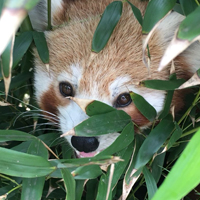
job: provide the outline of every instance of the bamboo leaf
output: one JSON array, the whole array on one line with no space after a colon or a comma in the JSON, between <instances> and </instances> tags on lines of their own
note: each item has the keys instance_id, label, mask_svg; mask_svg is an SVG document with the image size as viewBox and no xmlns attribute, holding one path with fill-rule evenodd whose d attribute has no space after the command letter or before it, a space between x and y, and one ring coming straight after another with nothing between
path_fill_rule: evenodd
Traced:
<instances>
[{"instance_id":1,"label":"bamboo leaf","mask_svg":"<svg viewBox=\"0 0 200 200\"><path fill-rule=\"evenodd\" d=\"M22 58L24 54L25 54L29 47L33 39L32 34L32 32L30 31L29 31L21 33L19 36L18 35L15 39L13 54L13 68L17 65Z\"/></svg>"},{"instance_id":2,"label":"bamboo leaf","mask_svg":"<svg viewBox=\"0 0 200 200\"><path fill-rule=\"evenodd\" d=\"M157 190L157 186L154 178L147 168L148 167L144 167L143 169L143 173L145 178L145 180L147 187L148 195L148 199L151 200L154 195L155 194Z\"/></svg>"},{"instance_id":3,"label":"bamboo leaf","mask_svg":"<svg viewBox=\"0 0 200 200\"><path fill-rule=\"evenodd\" d=\"M66 200L75 200L75 181L73 177L69 171L67 170L69 169L61 169L62 176L63 178L66 191Z\"/></svg>"},{"instance_id":4,"label":"bamboo leaf","mask_svg":"<svg viewBox=\"0 0 200 200\"><path fill-rule=\"evenodd\" d=\"M133 13L140 24L142 27L143 19L143 18L140 10L129 1L127 1L131 7L133 12Z\"/></svg>"},{"instance_id":5,"label":"bamboo leaf","mask_svg":"<svg viewBox=\"0 0 200 200\"><path fill-rule=\"evenodd\" d=\"M74 178L79 180L92 179L96 178L102 174L102 172L99 166L97 165L90 165L86 166L83 166L79 167L72 172L72 174L74 177Z\"/></svg>"},{"instance_id":6,"label":"bamboo leaf","mask_svg":"<svg viewBox=\"0 0 200 200\"><path fill-rule=\"evenodd\" d=\"M0 169L1 173L2 173L13 176L22 177L32 178L44 176L49 174L55 170L55 167L52 167L52 166L48 161L43 158L42 157L28 154L19 152L13 150L2 148L0 146Z\"/></svg>"},{"instance_id":7,"label":"bamboo leaf","mask_svg":"<svg viewBox=\"0 0 200 200\"><path fill-rule=\"evenodd\" d=\"M144 17L142 28L142 33L145 34L149 33L156 24L161 19L173 8L176 2L176 0L151 0L148 5L146 9L146 11ZM154 13L153 15L151 14Z\"/></svg>"},{"instance_id":8,"label":"bamboo leaf","mask_svg":"<svg viewBox=\"0 0 200 200\"><path fill-rule=\"evenodd\" d=\"M182 9L184 13L185 16L186 14L186 16L190 14L192 12L198 7L197 3L193 0L180 0L180 2Z\"/></svg>"},{"instance_id":9,"label":"bamboo leaf","mask_svg":"<svg viewBox=\"0 0 200 200\"><path fill-rule=\"evenodd\" d=\"M170 108L174 92L173 90L168 90L167 93L165 101L164 107L162 111L159 116L159 119L162 119L167 116L170 110ZM177 80L176 78L176 74L174 73L175 74L171 74L169 78L169 80Z\"/></svg>"},{"instance_id":10,"label":"bamboo leaf","mask_svg":"<svg viewBox=\"0 0 200 200\"><path fill-rule=\"evenodd\" d=\"M122 132L112 144L107 148L95 156L96 158L97 156L97 158L102 156L103 155L113 155L113 154L122 150L128 146L134 139L134 126L132 122L130 122L123 130Z\"/></svg>"},{"instance_id":11,"label":"bamboo leaf","mask_svg":"<svg viewBox=\"0 0 200 200\"><path fill-rule=\"evenodd\" d=\"M38 53L43 63L48 64L49 62L49 52L45 36L43 32L39 32L35 31L33 33L33 37Z\"/></svg>"},{"instance_id":12,"label":"bamboo leaf","mask_svg":"<svg viewBox=\"0 0 200 200\"><path fill-rule=\"evenodd\" d=\"M136 169L138 169L144 166L151 158L160 148L165 141L169 136L173 130L174 128L174 123L173 123L171 115L169 115L161 121L151 132L147 138L145 140L139 150L136 161L135 166Z\"/></svg>"},{"instance_id":13,"label":"bamboo leaf","mask_svg":"<svg viewBox=\"0 0 200 200\"><path fill-rule=\"evenodd\" d=\"M97 53L101 51L104 48L108 41L111 35L119 20L121 16L122 11L122 7L123 5L121 1L115 1L113 2L107 6L96 29L93 37L92 44L92 51L93 51Z\"/></svg>"},{"instance_id":14,"label":"bamboo leaf","mask_svg":"<svg viewBox=\"0 0 200 200\"><path fill-rule=\"evenodd\" d=\"M188 145L186 147L176 163L175 164L169 174L166 178L163 183L158 190L152 200L158 200L162 199L173 200L179 200L184 197L187 193L200 183L200 178L199 171L200 161L199 157L200 151L199 143L200 139L200 129L192 138ZM176 188L176 190L173 189Z\"/></svg>"},{"instance_id":15,"label":"bamboo leaf","mask_svg":"<svg viewBox=\"0 0 200 200\"><path fill-rule=\"evenodd\" d=\"M130 122L131 122L131 118L128 114L121 110L116 110L111 112L103 114L93 116L84 121L75 127L74 130L72 130L60 136L62 137L66 135L86 136L95 136L100 135L117 132L122 131L125 126Z\"/></svg>"},{"instance_id":16,"label":"bamboo leaf","mask_svg":"<svg viewBox=\"0 0 200 200\"><path fill-rule=\"evenodd\" d=\"M35 178L24 178L23 180L22 189L22 193L21 200L32 200L32 199L36 200L40 200L42 196L44 184L45 182L45 177L39 177ZM48 159L48 152L41 141L37 140L33 140L30 145L27 153L34 155L42 156L43 158Z\"/></svg>"},{"instance_id":17,"label":"bamboo leaf","mask_svg":"<svg viewBox=\"0 0 200 200\"><path fill-rule=\"evenodd\" d=\"M106 113L116 110L116 109L102 102L98 101L94 100L96 101L93 101L89 104L86 106L86 114L89 116L97 115Z\"/></svg>"},{"instance_id":18,"label":"bamboo leaf","mask_svg":"<svg viewBox=\"0 0 200 200\"><path fill-rule=\"evenodd\" d=\"M0 142L13 141L24 141L36 139L35 137L27 133L15 130L0 130Z\"/></svg>"},{"instance_id":19,"label":"bamboo leaf","mask_svg":"<svg viewBox=\"0 0 200 200\"><path fill-rule=\"evenodd\" d=\"M150 121L153 122L155 119L157 115L157 113L154 107L149 104L143 97L135 93L131 92L130 91L130 95L132 100L137 108L142 114L143 115Z\"/></svg>"},{"instance_id":20,"label":"bamboo leaf","mask_svg":"<svg viewBox=\"0 0 200 200\"><path fill-rule=\"evenodd\" d=\"M159 90L174 90L178 88L179 86L185 82L183 79L178 79L174 80L146 80L141 82L140 84L145 87L154 89Z\"/></svg>"}]
</instances>

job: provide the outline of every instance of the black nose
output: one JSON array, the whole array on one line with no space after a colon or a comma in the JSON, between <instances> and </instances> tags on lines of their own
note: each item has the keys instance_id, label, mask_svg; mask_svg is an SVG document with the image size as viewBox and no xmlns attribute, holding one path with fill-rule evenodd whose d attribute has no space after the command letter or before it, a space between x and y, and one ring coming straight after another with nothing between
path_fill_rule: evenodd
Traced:
<instances>
[{"instance_id":1,"label":"black nose","mask_svg":"<svg viewBox=\"0 0 200 200\"><path fill-rule=\"evenodd\" d=\"M98 148L99 144L99 140L98 142L97 138L93 137L86 137L72 136L71 140L72 146L78 150L78 151L87 153L95 151Z\"/></svg>"}]
</instances>

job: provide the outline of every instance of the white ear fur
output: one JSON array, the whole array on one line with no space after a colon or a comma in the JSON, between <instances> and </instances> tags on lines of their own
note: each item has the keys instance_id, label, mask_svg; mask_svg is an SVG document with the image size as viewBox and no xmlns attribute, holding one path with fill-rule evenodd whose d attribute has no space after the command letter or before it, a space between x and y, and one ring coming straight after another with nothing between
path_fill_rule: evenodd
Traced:
<instances>
[{"instance_id":1,"label":"white ear fur","mask_svg":"<svg viewBox=\"0 0 200 200\"><path fill-rule=\"evenodd\" d=\"M33 27L36 30L40 31L44 31L46 29L47 25L47 18L48 20L47 13L47 0L40 0L40 2L28 13ZM51 0L51 12L52 10L51 16L53 16L56 11L62 8L62 0ZM52 18L53 20L53 17Z\"/></svg>"}]
</instances>

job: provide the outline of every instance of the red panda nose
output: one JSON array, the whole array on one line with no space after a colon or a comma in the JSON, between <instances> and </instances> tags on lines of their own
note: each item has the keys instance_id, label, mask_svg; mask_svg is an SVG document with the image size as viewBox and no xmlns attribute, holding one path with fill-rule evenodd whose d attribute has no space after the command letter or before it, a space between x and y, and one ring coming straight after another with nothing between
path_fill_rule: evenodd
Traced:
<instances>
[{"instance_id":1,"label":"red panda nose","mask_svg":"<svg viewBox=\"0 0 200 200\"><path fill-rule=\"evenodd\" d=\"M73 147L78 150L78 151L87 153L95 151L98 147L99 146L99 142L97 138L93 137L84 137L76 136L72 136L71 141Z\"/></svg>"}]
</instances>

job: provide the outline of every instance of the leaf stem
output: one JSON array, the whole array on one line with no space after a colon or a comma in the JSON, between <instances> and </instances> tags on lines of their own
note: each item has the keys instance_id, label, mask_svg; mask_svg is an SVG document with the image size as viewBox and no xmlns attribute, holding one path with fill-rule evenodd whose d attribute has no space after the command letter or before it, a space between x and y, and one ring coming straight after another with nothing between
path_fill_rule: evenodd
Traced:
<instances>
[{"instance_id":1,"label":"leaf stem","mask_svg":"<svg viewBox=\"0 0 200 200\"><path fill-rule=\"evenodd\" d=\"M198 131L200 128L198 127L196 128L191 130L183 134L182 134L181 138L182 138L191 134Z\"/></svg>"},{"instance_id":2,"label":"leaf stem","mask_svg":"<svg viewBox=\"0 0 200 200\"><path fill-rule=\"evenodd\" d=\"M48 0L47 4L49 5L47 5L48 11L47 9L48 17L48 25L47 30L51 30L52 29L51 20L51 0Z\"/></svg>"},{"instance_id":3,"label":"leaf stem","mask_svg":"<svg viewBox=\"0 0 200 200\"><path fill-rule=\"evenodd\" d=\"M22 184L19 185L12 189L8 192L7 191L7 195L14 191L15 190L20 189L18 188L22 187Z\"/></svg>"},{"instance_id":4,"label":"leaf stem","mask_svg":"<svg viewBox=\"0 0 200 200\"><path fill-rule=\"evenodd\" d=\"M0 178L1 177L7 180L8 180L17 185L19 185L16 181L8 177L3 175L4 174L0 174Z\"/></svg>"},{"instance_id":5,"label":"leaf stem","mask_svg":"<svg viewBox=\"0 0 200 200\"><path fill-rule=\"evenodd\" d=\"M200 5L198 1L199 0L195 0L196 4L199 6Z\"/></svg>"}]
</instances>

